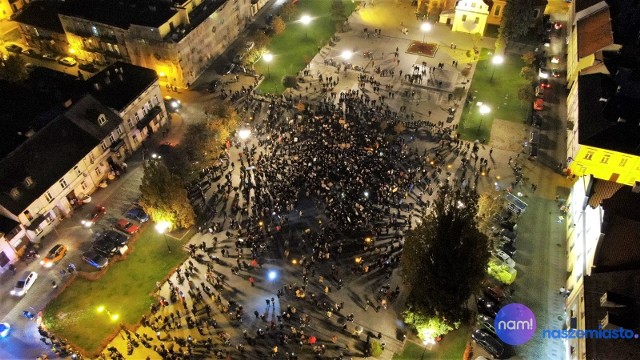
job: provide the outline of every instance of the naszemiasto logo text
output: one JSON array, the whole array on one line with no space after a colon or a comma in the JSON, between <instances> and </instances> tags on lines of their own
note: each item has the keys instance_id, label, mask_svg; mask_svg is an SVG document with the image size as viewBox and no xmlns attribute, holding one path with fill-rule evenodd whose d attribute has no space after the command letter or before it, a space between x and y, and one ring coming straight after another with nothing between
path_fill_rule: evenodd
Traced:
<instances>
[{"instance_id":1,"label":"naszemiasto logo text","mask_svg":"<svg viewBox=\"0 0 640 360\"><path fill-rule=\"evenodd\" d=\"M579 330L575 329L557 330L550 330L546 329L542 331L543 338L554 339L631 339L638 338L638 336L633 330L621 328L615 329L604 329L600 328L597 330Z\"/></svg>"}]
</instances>

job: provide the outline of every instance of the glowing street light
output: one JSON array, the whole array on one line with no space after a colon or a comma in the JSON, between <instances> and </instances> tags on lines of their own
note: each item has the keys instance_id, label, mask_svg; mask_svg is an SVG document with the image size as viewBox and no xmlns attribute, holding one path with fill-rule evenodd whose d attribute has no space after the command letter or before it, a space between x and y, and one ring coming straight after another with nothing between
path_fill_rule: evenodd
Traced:
<instances>
[{"instance_id":1,"label":"glowing street light","mask_svg":"<svg viewBox=\"0 0 640 360\"><path fill-rule=\"evenodd\" d=\"M426 33L430 32L432 28L432 26L430 23L426 22L421 24L420 29L423 33L423 38L422 42L423 44L425 43L425 39Z\"/></svg>"},{"instance_id":2,"label":"glowing street light","mask_svg":"<svg viewBox=\"0 0 640 360\"><path fill-rule=\"evenodd\" d=\"M480 121L477 130L479 136L480 128L484 119L485 115L491 112L491 108L485 104L478 102L480 117Z\"/></svg>"},{"instance_id":3,"label":"glowing street light","mask_svg":"<svg viewBox=\"0 0 640 360\"><path fill-rule=\"evenodd\" d=\"M274 281L277 277L277 272L274 270L272 270L268 272L267 276L269 281Z\"/></svg>"},{"instance_id":4,"label":"glowing street light","mask_svg":"<svg viewBox=\"0 0 640 360\"><path fill-rule=\"evenodd\" d=\"M270 63L273 59L273 55L272 54L267 52L268 53L263 54L262 58L267 64L268 74L268 78L270 78Z\"/></svg>"},{"instance_id":5,"label":"glowing street light","mask_svg":"<svg viewBox=\"0 0 640 360\"><path fill-rule=\"evenodd\" d=\"M492 59L493 68L492 75L490 81L493 81L494 74L495 74L496 65L501 65L504 61L504 60L503 56L499 55L495 55Z\"/></svg>"},{"instance_id":6,"label":"glowing street light","mask_svg":"<svg viewBox=\"0 0 640 360\"><path fill-rule=\"evenodd\" d=\"M157 223L156 222L155 228L158 233L163 235L165 240L166 245L169 253L171 253L172 252L166 235L166 232L171 228L172 224L168 221L162 221Z\"/></svg>"},{"instance_id":7,"label":"glowing street light","mask_svg":"<svg viewBox=\"0 0 640 360\"><path fill-rule=\"evenodd\" d=\"M309 15L302 15L299 21L305 26L305 39L309 38L308 37L308 25L311 23L312 19Z\"/></svg>"},{"instance_id":8,"label":"glowing street light","mask_svg":"<svg viewBox=\"0 0 640 360\"><path fill-rule=\"evenodd\" d=\"M243 140L247 140L251 135L251 130L247 128L243 128L238 131L238 136Z\"/></svg>"},{"instance_id":9,"label":"glowing street light","mask_svg":"<svg viewBox=\"0 0 640 360\"><path fill-rule=\"evenodd\" d=\"M349 60L353 55L352 51L346 50L344 50L341 54L340 56L345 60Z\"/></svg>"}]
</instances>

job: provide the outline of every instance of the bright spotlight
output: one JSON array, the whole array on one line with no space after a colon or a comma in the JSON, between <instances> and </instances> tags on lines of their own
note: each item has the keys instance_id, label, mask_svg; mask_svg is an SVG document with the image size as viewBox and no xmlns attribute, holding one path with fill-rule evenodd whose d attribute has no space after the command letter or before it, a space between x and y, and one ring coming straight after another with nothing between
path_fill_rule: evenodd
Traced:
<instances>
[{"instance_id":1,"label":"bright spotlight","mask_svg":"<svg viewBox=\"0 0 640 360\"><path fill-rule=\"evenodd\" d=\"M251 134L251 130L247 129L242 129L238 131L238 136L243 140L245 140L249 138Z\"/></svg>"},{"instance_id":2,"label":"bright spotlight","mask_svg":"<svg viewBox=\"0 0 640 360\"><path fill-rule=\"evenodd\" d=\"M351 51L347 50L346 50L341 53L341 57L346 60L348 60L352 57L353 53Z\"/></svg>"},{"instance_id":3,"label":"bright spotlight","mask_svg":"<svg viewBox=\"0 0 640 360\"><path fill-rule=\"evenodd\" d=\"M270 270L272 271L269 271L267 276L270 281L274 281L277 277L277 272L274 270Z\"/></svg>"}]
</instances>

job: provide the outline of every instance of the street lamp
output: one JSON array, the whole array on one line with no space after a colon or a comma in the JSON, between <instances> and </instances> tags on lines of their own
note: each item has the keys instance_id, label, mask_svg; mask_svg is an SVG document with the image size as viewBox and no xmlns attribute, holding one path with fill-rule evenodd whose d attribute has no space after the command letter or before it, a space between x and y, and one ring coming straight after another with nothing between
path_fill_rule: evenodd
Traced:
<instances>
[{"instance_id":1,"label":"street lamp","mask_svg":"<svg viewBox=\"0 0 640 360\"><path fill-rule=\"evenodd\" d=\"M305 39L309 38L308 37L308 29L307 25L308 25L311 23L312 19L309 15L302 15L299 21L305 26Z\"/></svg>"},{"instance_id":2,"label":"street lamp","mask_svg":"<svg viewBox=\"0 0 640 360\"><path fill-rule=\"evenodd\" d=\"M431 31L432 27L432 26L430 23L426 22L421 24L420 28L423 33L423 38L422 42L424 45L425 41L425 37L427 32Z\"/></svg>"},{"instance_id":3,"label":"street lamp","mask_svg":"<svg viewBox=\"0 0 640 360\"><path fill-rule=\"evenodd\" d=\"M267 52L268 53L263 54L263 59L267 64L268 74L268 78L270 78L270 63L273 59L273 55L272 54Z\"/></svg>"},{"instance_id":4,"label":"street lamp","mask_svg":"<svg viewBox=\"0 0 640 360\"><path fill-rule=\"evenodd\" d=\"M504 61L504 60L503 56L499 55L495 55L492 59L493 68L492 75L490 81L493 81L494 76L496 67L496 65L501 65Z\"/></svg>"},{"instance_id":5,"label":"street lamp","mask_svg":"<svg viewBox=\"0 0 640 360\"><path fill-rule=\"evenodd\" d=\"M353 55L352 51L346 50L345 50L341 53L341 57L345 60L349 60L352 56Z\"/></svg>"},{"instance_id":6,"label":"street lamp","mask_svg":"<svg viewBox=\"0 0 640 360\"><path fill-rule=\"evenodd\" d=\"M246 140L250 137L251 133L251 130L247 128L243 128L238 131L238 136L239 136L241 140Z\"/></svg>"},{"instance_id":7,"label":"street lamp","mask_svg":"<svg viewBox=\"0 0 640 360\"><path fill-rule=\"evenodd\" d=\"M169 253L171 253L172 252L165 232L171 228L171 223L167 221L162 221L157 223L156 222L155 228L158 233L163 235L165 240L166 245Z\"/></svg>"},{"instance_id":8,"label":"street lamp","mask_svg":"<svg viewBox=\"0 0 640 360\"><path fill-rule=\"evenodd\" d=\"M479 101L478 106L479 106L480 120L477 130L477 134L479 135L480 129L481 126L485 115L491 112L491 108L488 106L480 102Z\"/></svg>"}]
</instances>

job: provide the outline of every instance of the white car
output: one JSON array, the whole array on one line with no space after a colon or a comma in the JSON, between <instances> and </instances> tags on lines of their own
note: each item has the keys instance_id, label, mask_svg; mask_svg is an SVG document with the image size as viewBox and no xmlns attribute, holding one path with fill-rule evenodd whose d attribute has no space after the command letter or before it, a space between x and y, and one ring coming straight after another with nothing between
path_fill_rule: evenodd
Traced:
<instances>
[{"instance_id":1,"label":"white car","mask_svg":"<svg viewBox=\"0 0 640 360\"><path fill-rule=\"evenodd\" d=\"M493 253L494 257L495 257L500 260L508 266L512 268L515 268L516 264L514 260L507 254L504 251L500 250L495 250Z\"/></svg>"},{"instance_id":2,"label":"white car","mask_svg":"<svg viewBox=\"0 0 640 360\"><path fill-rule=\"evenodd\" d=\"M38 273L31 271L27 271L18 280L14 289L10 291L11 295L20 297L25 295L38 277Z\"/></svg>"},{"instance_id":3,"label":"white car","mask_svg":"<svg viewBox=\"0 0 640 360\"><path fill-rule=\"evenodd\" d=\"M0 323L0 338L4 338L8 336L11 327L10 326L8 323Z\"/></svg>"},{"instance_id":4,"label":"white car","mask_svg":"<svg viewBox=\"0 0 640 360\"><path fill-rule=\"evenodd\" d=\"M71 66L75 66L77 63L75 59L71 57L64 57L60 59L59 58L58 62L63 65L71 67Z\"/></svg>"}]
</instances>

